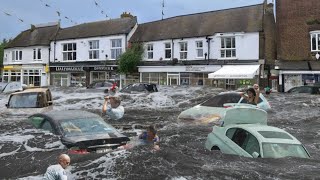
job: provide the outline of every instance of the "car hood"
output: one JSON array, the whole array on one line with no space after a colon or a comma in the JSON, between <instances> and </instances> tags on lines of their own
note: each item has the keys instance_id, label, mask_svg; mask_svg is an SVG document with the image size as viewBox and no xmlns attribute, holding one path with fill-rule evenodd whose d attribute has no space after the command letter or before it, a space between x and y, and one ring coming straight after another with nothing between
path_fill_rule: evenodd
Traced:
<instances>
[{"instance_id":1,"label":"car hood","mask_svg":"<svg viewBox=\"0 0 320 180\"><path fill-rule=\"evenodd\" d=\"M217 107L210 107L198 105L179 113L178 120L182 122L188 123L199 124L211 125L212 124L219 124L219 122L223 117L224 116L226 111L227 111L227 108Z\"/></svg>"},{"instance_id":2,"label":"car hood","mask_svg":"<svg viewBox=\"0 0 320 180\"><path fill-rule=\"evenodd\" d=\"M112 133L98 134L89 135L77 136L65 136L61 139L65 142L72 143L76 143L89 141L100 140L107 140L116 139L126 141L130 141L130 139L124 135L121 134L117 132L110 132Z\"/></svg>"}]
</instances>

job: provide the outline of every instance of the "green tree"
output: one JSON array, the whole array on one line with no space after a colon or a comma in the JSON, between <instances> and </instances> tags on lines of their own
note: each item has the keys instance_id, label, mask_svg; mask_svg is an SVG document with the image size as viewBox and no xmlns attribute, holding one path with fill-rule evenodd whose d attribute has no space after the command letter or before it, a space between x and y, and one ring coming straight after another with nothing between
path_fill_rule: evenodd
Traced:
<instances>
[{"instance_id":1,"label":"green tree","mask_svg":"<svg viewBox=\"0 0 320 180\"><path fill-rule=\"evenodd\" d=\"M3 66L4 51L4 49L8 42L6 39L3 39L2 43L1 41L0 44L0 67Z\"/></svg>"},{"instance_id":2,"label":"green tree","mask_svg":"<svg viewBox=\"0 0 320 180\"><path fill-rule=\"evenodd\" d=\"M126 52L122 54L119 58L118 65L118 71L123 74L127 74L136 72L138 71L137 67L142 59L142 54L143 56L144 51L143 47L141 43L135 43L129 48L128 48Z\"/></svg>"}]
</instances>

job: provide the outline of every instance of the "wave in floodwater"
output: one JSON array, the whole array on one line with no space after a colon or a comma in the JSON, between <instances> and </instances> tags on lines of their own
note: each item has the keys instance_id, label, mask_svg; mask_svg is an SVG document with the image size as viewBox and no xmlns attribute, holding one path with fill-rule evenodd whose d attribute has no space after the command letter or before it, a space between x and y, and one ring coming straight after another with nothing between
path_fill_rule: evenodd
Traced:
<instances>
[{"instance_id":1,"label":"wave in floodwater","mask_svg":"<svg viewBox=\"0 0 320 180\"><path fill-rule=\"evenodd\" d=\"M303 143L311 155L311 159L286 158L282 159L252 159L208 151L203 146L211 127L200 125L187 125L176 121L180 112L202 102L222 91L221 89L215 89L207 87L171 87L159 86L159 92L147 94L143 93L137 94L118 94L122 99L122 104L126 110L124 118L120 121L112 121L105 116L105 120L130 137L133 148L128 150L121 150L106 154L94 154L84 157L72 157L71 165L68 169L70 179L164 179L169 180L222 179L319 179L320 159L320 144L319 140L320 134L320 96L303 94L293 95L289 94L273 93L267 97L272 107L272 111L268 113L268 125L279 127L286 130ZM0 110L0 179L8 178L19 179L40 179L48 166L56 163L58 154L66 152L58 137L48 132L34 129L27 121L27 117L37 111L30 111L26 112L22 110L11 111L3 107L7 100L7 95L0 95L0 102L3 106ZM53 109L82 109L99 113L102 107L104 92L89 92L85 89L65 88L52 88L54 103ZM151 147L139 145L137 137L150 123L157 127L161 142L159 151L154 151Z\"/></svg>"}]
</instances>

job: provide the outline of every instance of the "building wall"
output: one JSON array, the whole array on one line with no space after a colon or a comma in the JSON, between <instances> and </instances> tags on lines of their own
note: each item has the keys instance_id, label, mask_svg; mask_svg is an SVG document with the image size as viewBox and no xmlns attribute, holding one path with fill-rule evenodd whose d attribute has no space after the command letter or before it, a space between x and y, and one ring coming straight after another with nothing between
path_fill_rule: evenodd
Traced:
<instances>
[{"instance_id":1,"label":"building wall","mask_svg":"<svg viewBox=\"0 0 320 180\"><path fill-rule=\"evenodd\" d=\"M320 22L320 5L319 0L276 0L276 11L277 33L277 44L278 42L277 51L277 60L314 60L314 54L311 53L310 46L310 36L309 32L315 27L313 26L318 26L318 30L320 30L319 24L308 25L307 23L308 21L317 20Z\"/></svg>"},{"instance_id":2,"label":"building wall","mask_svg":"<svg viewBox=\"0 0 320 180\"><path fill-rule=\"evenodd\" d=\"M77 47L76 51L77 53L77 57L76 62L80 61L89 61L89 41L95 40L99 40L99 57L96 61L106 60L106 55L108 55L108 60L111 60L111 40L114 39L121 39L122 41L122 53L125 52L126 46L126 35L119 35L117 36L100 37L86 38L79 39L65 40L58 41L57 40L56 45L54 41L51 42L51 55L50 62L64 62L63 59L63 48L62 44L69 43L76 43ZM66 62L70 62L71 61L66 61Z\"/></svg>"},{"instance_id":3,"label":"building wall","mask_svg":"<svg viewBox=\"0 0 320 180\"><path fill-rule=\"evenodd\" d=\"M221 33L208 37L211 38L210 43L210 49L208 54L208 44L206 37L190 38L177 39L171 40L171 39L159 41L144 42L145 52L143 60L148 61L158 61L161 59L165 60L165 43L171 43L171 47L173 47L173 58L180 59L180 42L188 42L188 51L187 60L202 60L206 59L204 54L202 58L197 57L196 44L197 41L203 41L203 54L207 53L210 59L221 59L220 55L221 43L221 37L227 37L234 36L236 41L236 58L231 59L246 60L259 60L259 32L249 33L235 32L233 33ZM147 59L147 45L152 43L153 47L153 59Z\"/></svg>"},{"instance_id":4,"label":"building wall","mask_svg":"<svg viewBox=\"0 0 320 180\"><path fill-rule=\"evenodd\" d=\"M49 47L47 46L34 46L30 47L24 47L18 48L20 47L15 48L11 48L7 49L4 50L4 59L3 64L5 65L24 64L48 64L49 60ZM22 51L22 60L20 61L12 61L12 51L17 51L15 50ZM33 49L35 49L36 48L40 48L41 50L41 60L34 60L33 57Z\"/></svg>"}]
</instances>

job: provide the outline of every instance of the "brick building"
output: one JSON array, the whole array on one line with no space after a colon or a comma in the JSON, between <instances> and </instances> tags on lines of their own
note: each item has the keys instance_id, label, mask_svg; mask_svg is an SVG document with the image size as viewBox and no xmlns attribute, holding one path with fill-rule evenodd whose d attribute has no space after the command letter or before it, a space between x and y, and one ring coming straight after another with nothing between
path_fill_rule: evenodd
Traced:
<instances>
[{"instance_id":1,"label":"brick building","mask_svg":"<svg viewBox=\"0 0 320 180\"><path fill-rule=\"evenodd\" d=\"M276 14L277 36L277 59L275 69L278 69L280 90L282 91L286 91L295 86L306 85L313 85L320 82L320 61L315 57L319 57L318 53L320 52L320 4L319 0L276 0Z\"/></svg>"}]
</instances>

